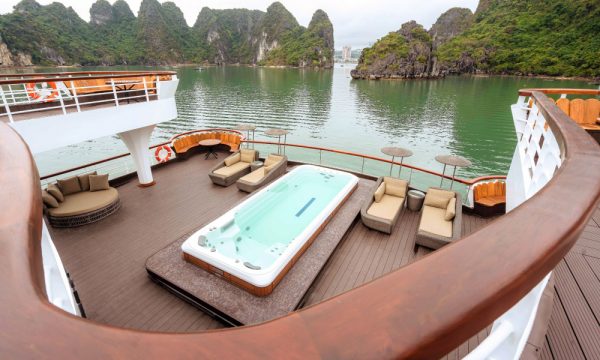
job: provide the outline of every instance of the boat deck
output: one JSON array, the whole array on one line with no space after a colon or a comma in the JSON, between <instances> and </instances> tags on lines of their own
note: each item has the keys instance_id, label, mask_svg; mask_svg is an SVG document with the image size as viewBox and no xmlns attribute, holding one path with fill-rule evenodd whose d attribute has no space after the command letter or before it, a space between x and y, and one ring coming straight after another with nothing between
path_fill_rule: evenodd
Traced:
<instances>
[{"instance_id":1,"label":"boat deck","mask_svg":"<svg viewBox=\"0 0 600 360\"><path fill-rule=\"evenodd\" d=\"M193 332L221 328L222 324L167 291L150 280L145 269L145 262L152 255L177 239L217 217L247 196L234 186L224 188L213 185L206 174L217 160L204 160L204 156L195 156L186 161L173 163L153 170L157 185L149 188L138 188L135 180L118 187L123 206L116 214L100 222L74 229L49 229L65 266L74 281L89 319L121 327L168 332ZM553 312L541 357L545 359L599 358L600 351L600 208L574 248L555 270L555 282L556 294ZM358 219L352 225L334 253L309 290L304 300L304 306L314 304L365 283L427 255L428 250L420 247L414 250L414 236L417 228L418 214L405 210L390 236L365 228ZM484 339L489 331L489 327L448 355L452 359L464 356ZM486 224L488 220L466 214L463 218L463 235L469 234Z\"/></svg>"}]
</instances>

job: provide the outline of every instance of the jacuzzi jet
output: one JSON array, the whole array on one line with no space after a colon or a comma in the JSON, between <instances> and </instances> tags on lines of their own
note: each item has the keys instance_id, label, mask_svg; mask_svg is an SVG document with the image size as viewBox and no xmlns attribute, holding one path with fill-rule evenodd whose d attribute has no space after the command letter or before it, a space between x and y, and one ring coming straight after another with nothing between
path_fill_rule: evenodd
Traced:
<instances>
[{"instance_id":1,"label":"jacuzzi jet","mask_svg":"<svg viewBox=\"0 0 600 360\"><path fill-rule=\"evenodd\" d=\"M236 238L236 242L241 242L242 238L241 236L240 236Z\"/></svg>"},{"instance_id":2,"label":"jacuzzi jet","mask_svg":"<svg viewBox=\"0 0 600 360\"><path fill-rule=\"evenodd\" d=\"M210 251L213 252L217 251L216 250L215 246L214 248L213 246Z\"/></svg>"},{"instance_id":3,"label":"jacuzzi jet","mask_svg":"<svg viewBox=\"0 0 600 360\"><path fill-rule=\"evenodd\" d=\"M202 235L201 234L198 238L198 245L202 247L206 247L207 246L206 243L207 240L206 236Z\"/></svg>"}]
</instances>

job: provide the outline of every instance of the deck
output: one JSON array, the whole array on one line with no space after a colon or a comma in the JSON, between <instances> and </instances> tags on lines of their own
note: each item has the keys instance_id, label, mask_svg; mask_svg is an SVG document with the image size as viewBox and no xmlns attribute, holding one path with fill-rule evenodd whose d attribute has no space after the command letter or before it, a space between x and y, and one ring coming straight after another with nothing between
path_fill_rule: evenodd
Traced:
<instances>
[{"instance_id":1,"label":"deck","mask_svg":"<svg viewBox=\"0 0 600 360\"><path fill-rule=\"evenodd\" d=\"M224 188L213 185L206 174L216 161L197 156L183 162L176 162L154 170L156 185L149 188L138 188L135 180L118 187L123 206L118 213L100 222L79 228L69 229L49 229L65 266L75 283L88 316L91 320L122 327L165 332L192 332L220 328L222 324L171 294L150 280L145 270L146 259L175 240L217 217L246 196L234 186ZM555 303L541 359L600 358L600 208L574 248L555 270ZM417 228L418 214L405 210L392 234L388 236L365 228L359 220L355 221L305 296L304 306L314 304L365 283L425 256L429 251L420 247L414 250L414 235ZM451 359L463 357L488 335L489 327L446 356ZM470 233L486 224L488 220L466 214L463 218L463 235Z\"/></svg>"}]
</instances>

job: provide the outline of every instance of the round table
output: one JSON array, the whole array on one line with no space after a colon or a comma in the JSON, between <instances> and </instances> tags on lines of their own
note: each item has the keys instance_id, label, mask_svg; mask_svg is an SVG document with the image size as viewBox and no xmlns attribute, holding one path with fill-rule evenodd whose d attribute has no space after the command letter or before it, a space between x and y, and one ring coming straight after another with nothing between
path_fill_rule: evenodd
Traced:
<instances>
[{"instance_id":1,"label":"round table","mask_svg":"<svg viewBox=\"0 0 600 360\"><path fill-rule=\"evenodd\" d=\"M270 129L264 132L267 136L278 137L278 147L277 154L281 154L281 138L283 135L284 139L284 145L283 150L284 148L284 155L285 153L285 143L286 145L288 131L283 129Z\"/></svg>"},{"instance_id":2,"label":"round table","mask_svg":"<svg viewBox=\"0 0 600 360\"><path fill-rule=\"evenodd\" d=\"M407 149L399 147L385 147L381 149L381 152L389 156L392 156L392 162L390 165L390 177L392 174L392 170L394 163L395 157L400 157L401 159L399 173L398 177L400 178L401 173L403 164L403 161L404 157L409 157L413 155L413 152Z\"/></svg>"},{"instance_id":3,"label":"round table","mask_svg":"<svg viewBox=\"0 0 600 360\"><path fill-rule=\"evenodd\" d=\"M417 190L410 190L407 194L407 206L409 210L414 211L420 211L422 207L424 201L425 193L422 192Z\"/></svg>"},{"instance_id":4,"label":"round table","mask_svg":"<svg viewBox=\"0 0 600 360\"><path fill-rule=\"evenodd\" d=\"M459 167L468 167L472 165L472 162L465 158L461 156L455 155L439 155L435 157L435 160L443 164L444 164L443 175L445 175L446 166L453 166L452 182L451 183L450 189L452 189L453 184L455 176L456 168ZM441 176L440 187L441 187L445 176Z\"/></svg>"},{"instance_id":5,"label":"round table","mask_svg":"<svg viewBox=\"0 0 600 360\"><path fill-rule=\"evenodd\" d=\"M212 155L216 158L218 158L218 156L216 152L215 151L215 147L220 144L221 144L221 140L219 139L207 139L199 141L199 145L207 148L208 150L205 157L205 160L209 158L210 155Z\"/></svg>"}]
</instances>

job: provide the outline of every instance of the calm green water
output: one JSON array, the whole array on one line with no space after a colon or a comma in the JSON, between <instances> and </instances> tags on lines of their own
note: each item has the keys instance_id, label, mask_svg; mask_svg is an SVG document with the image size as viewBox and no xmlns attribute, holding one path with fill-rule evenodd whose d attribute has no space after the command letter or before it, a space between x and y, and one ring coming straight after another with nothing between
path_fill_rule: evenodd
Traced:
<instances>
[{"instance_id":1,"label":"calm green water","mask_svg":"<svg viewBox=\"0 0 600 360\"><path fill-rule=\"evenodd\" d=\"M284 181L279 182L266 191L252 197L240 208L235 212L234 221L208 231L205 236L205 246L211 248L229 258L239 260L240 263L248 262L255 266L259 266L264 269L272 265L286 249L290 243L298 237L331 203L342 191L355 182L356 177L347 173L335 172L324 172L314 167L303 166L297 168L286 177ZM285 224L285 226L273 226L273 224Z\"/></svg>"},{"instance_id":2,"label":"calm green water","mask_svg":"<svg viewBox=\"0 0 600 360\"><path fill-rule=\"evenodd\" d=\"M408 163L437 170L443 169L434 159L435 155L449 153L461 155L472 160L474 165L470 168L459 170L458 174L464 177L507 173L516 141L509 106L516 101L518 88L535 87L562 87L595 88L586 82L504 77L450 77L442 80L392 81L353 81L350 77L350 67L343 67L322 71L294 69L276 69L241 67L212 67L200 72L192 68L177 68L180 80L177 96L178 119L158 125L154 133L153 143L168 139L174 134L198 128L217 127L232 127L241 122L258 124L257 139L270 140L261 132L272 127L289 129L288 142L316 145L382 156L379 149L385 146L400 146L412 149L415 155L405 160ZM127 151L125 147L116 137L103 138L36 156L41 175ZM300 152L290 149L288 155L311 161L319 161L318 153ZM359 161L345 157L336 160L349 163ZM354 168L360 168L360 163L353 163ZM275 151L272 147L263 151Z\"/></svg>"}]
</instances>

